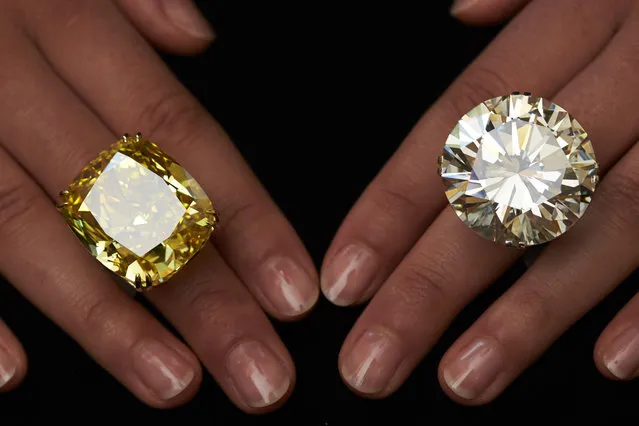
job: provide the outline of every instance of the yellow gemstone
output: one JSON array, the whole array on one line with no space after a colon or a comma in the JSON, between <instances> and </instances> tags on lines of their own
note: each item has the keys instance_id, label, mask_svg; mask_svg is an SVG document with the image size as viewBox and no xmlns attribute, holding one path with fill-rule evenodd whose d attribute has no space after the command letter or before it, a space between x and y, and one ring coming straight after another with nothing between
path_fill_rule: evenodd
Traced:
<instances>
[{"instance_id":1,"label":"yellow gemstone","mask_svg":"<svg viewBox=\"0 0 639 426\"><path fill-rule=\"evenodd\" d=\"M139 291L147 289L167 281L203 248L218 223L217 215L209 199L201 187L189 173L156 145L138 135L134 137L124 137L102 153L85 167L67 189L61 193L60 210L71 229L96 259Z\"/></svg>"}]
</instances>

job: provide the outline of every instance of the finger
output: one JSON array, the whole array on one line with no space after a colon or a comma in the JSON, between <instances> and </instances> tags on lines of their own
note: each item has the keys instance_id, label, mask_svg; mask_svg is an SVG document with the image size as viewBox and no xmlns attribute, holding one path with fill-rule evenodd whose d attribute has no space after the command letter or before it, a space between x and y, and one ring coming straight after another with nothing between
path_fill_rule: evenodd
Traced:
<instances>
[{"instance_id":1,"label":"finger","mask_svg":"<svg viewBox=\"0 0 639 426\"><path fill-rule=\"evenodd\" d=\"M27 362L25 353L17 339L9 329L4 322L0 321L0 393L12 390L22 381L26 373L27 367Z\"/></svg>"},{"instance_id":2,"label":"finger","mask_svg":"<svg viewBox=\"0 0 639 426\"><path fill-rule=\"evenodd\" d=\"M381 396L392 392L408 375L411 370L435 342L461 308L502 273L520 253L483 239L467 229L450 210L446 208L401 263L381 289L356 324L342 349L341 368L344 378L359 391ZM558 102L569 111L577 110L590 131L601 170L605 171L627 150L637 135L637 125L624 118L619 121L619 112L635 108L636 96L630 91L613 92L619 104L609 108L586 103L597 99L603 102L610 97L610 82L599 75L617 75L622 88L623 82L633 81L636 58L632 53L631 27L621 30L600 56L557 95ZM366 335L371 330L383 330L382 336L387 338L388 355L384 359L381 351L374 352L371 345L360 345L357 341L358 336ZM372 355L375 359L376 369L362 369ZM581 232L573 229L568 235ZM622 68L617 64L627 62ZM618 46L626 46L625 51Z\"/></svg>"},{"instance_id":3,"label":"finger","mask_svg":"<svg viewBox=\"0 0 639 426\"><path fill-rule=\"evenodd\" d=\"M209 246L176 281L147 294L150 299L178 329L198 355L204 364L234 403L243 410L250 412L262 412L280 406L287 398L294 385L295 377L293 361L260 307L215 250Z\"/></svg>"},{"instance_id":4,"label":"finger","mask_svg":"<svg viewBox=\"0 0 639 426\"><path fill-rule=\"evenodd\" d=\"M219 256L203 254L170 283L176 291L159 289L148 296L192 343L207 366L238 405L248 411L261 410L283 401L294 381L294 374L291 360L260 309ZM86 156L92 145L78 144L74 147L69 141L107 141L112 137L60 81L51 73L29 45L15 40L7 40L15 46L20 46L24 61L6 68L6 74L13 83L5 88L14 100L9 108L0 103L0 121L0 140L7 141L19 159L31 167L33 173L52 194L70 180L69 169L79 170L87 160L74 154L76 149ZM124 311L121 321L142 329L150 327ZM96 318L108 321L106 308L117 307L114 300L103 307L94 308ZM25 145L30 146L44 146L51 150L41 156L28 156L32 149L24 150ZM185 380L175 379L168 384L179 386ZM151 355L144 355L151 364L158 363ZM116 297L107 293L102 298L112 300ZM59 113L58 105L65 105L64 113ZM56 237L50 241L68 241L64 238ZM99 267L94 264L91 270L99 272ZM121 338L127 339L126 329ZM25 221L36 220L26 216ZM72 234L67 230L66 239ZM121 362L126 363L127 359L122 357ZM228 362L222 363L226 355ZM27 200L32 196L25 194ZM77 259L89 259L85 256Z\"/></svg>"},{"instance_id":5,"label":"finger","mask_svg":"<svg viewBox=\"0 0 639 426\"><path fill-rule=\"evenodd\" d=\"M215 240L223 256L268 312L279 318L290 319L306 313L315 303L318 297L317 277L308 254L292 228L273 203L221 129L193 98L175 79L146 43L120 18L109 3L101 2L101 6L83 10L80 18L69 28L59 29L66 22L63 7L55 7L49 11L56 19L34 20L31 24L36 39L59 73L65 77L114 131L123 132L138 129L159 143L170 154L179 154L179 160L197 179L212 198L223 221Z\"/></svg>"},{"instance_id":6,"label":"finger","mask_svg":"<svg viewBox=\"0 0 639 426\"><path fill-rule=\"evenodd\" d=\"M51 203L33 181L0 148L0 240L4 241L0 249L0 271L19 291L72 336L94 359L144 402L157 407L170 407L186 402L197 390L201 377L199 363L190 351L120 289L96 263L83 252Z\"/></svg>"},{"instance_id":7,"label":"finger","mask_svg":"<svg viewBox=\"0 0 639 426\"><path fill-rule=\"evenodd\" d=\"M607 175L579 229L567 234L549 246L522 278L483 315L451 348L443 358L440 368L440 378L447 393L457 400L475 405L491 401L531 363L562 333L598 302L639 265L639 229L636 225L639 209L637 190L639 183L639 143ZM615 367L624 368L622 363L608 360Z\"/></svg>"},{"instance_id":8,"label":"finger","mask_svg":"<svg viewBox=\"0 0 639 426\"><path fill-rule=\"evenodd\" d=\"M628 380L636 378L639 374L639 293L628 304L613 320L606 328L598 340L595 349L595 361L598 368L606 377L621 380Z\"/></svg>"},{"instance_id":9,"label":"finger","mask_svg":"<svg viewBox=\"0 0 639 426\"><path fill-rule=\"evenodd\" d=\"M532 4L510 24L485 51L454 83L420 121L397 152L367 189L343 223L326 256L322 270L322 289L329 299L341 306L365 300L373 294L444 206L445 200L442 196L441 184L433 168L453 123L474 106L487 99L517 90L528 90L550 98L596 56L610 39L621 18L619 11L600 2L590 2L588 7L582 7L581 1L568 0L557 3L551 0L538 0ZM574 16L578 22L589 22L587 30L566 32L563 16ZM553 63L552 73L539 72L538 63ZM520 49L519 46L533 46L551 45L552 49ZM544 32L538 33L538 22L544 22Z\"/></svg>"},{"instance_id":10,"label":"finger","mask_svg":"<svg viewBox=\"0 0 639 426\"><path fill-rule=\"evenodd\" d=\"M451 9L451 14L455 17L463 22L474 25L488 25L500 23L513 16L527 4L532 0L456 0Z\"/></svg>"},{"instance_id":11,"label":"finger","mask_svg":"<svg viewBox=\"0 0 639 426\"><path fill-rule=\"evenodd\" d=\"M196 5L190 0L115 0L121 9L137 27L143 35L160 48L176 53L185 54L196 53L207 47L215 37L212 27L202 15Z\"/></svg>"}]
</instances>

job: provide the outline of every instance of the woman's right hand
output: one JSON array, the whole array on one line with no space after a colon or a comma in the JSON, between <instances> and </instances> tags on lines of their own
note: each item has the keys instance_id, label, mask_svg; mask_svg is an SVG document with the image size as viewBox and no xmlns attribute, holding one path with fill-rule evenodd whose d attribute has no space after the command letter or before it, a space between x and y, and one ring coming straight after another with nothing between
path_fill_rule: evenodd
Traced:
<instances>
[{"instance_id":1,"label":"woman's right hand","mask_svg":"<svg viewBox=\"0 0 639 426\"><path fill-rule=\"evenodd\" d=\"M318 300L318 281L314 267L299 238L260 185L220 127L173 76L144 38L177 53L194 53L212 41L213 32L194 6L184 0L119 0L118 5L109 0L0 1L0 242L0 272L28 299L70 334L90 355L142 401L156 407L173 407L193 397L201 380L200 360L238 407L249 412L265 411L282 403L295 383L294 363L262 310L281 320L295 319L305 314ZM87 254L54 207L58 192L66 187L87 163L124 133L138 131L159 144L191 172L207 192L222 217L222 225L215 235L215 246L208 247L169 283L149 292L147 297L184 337L188 346L173 335L111 280L110 273ZM0 390L12 390L26 374L26 357L14 335L0 322Z\"/></svg>"}]
</instances>

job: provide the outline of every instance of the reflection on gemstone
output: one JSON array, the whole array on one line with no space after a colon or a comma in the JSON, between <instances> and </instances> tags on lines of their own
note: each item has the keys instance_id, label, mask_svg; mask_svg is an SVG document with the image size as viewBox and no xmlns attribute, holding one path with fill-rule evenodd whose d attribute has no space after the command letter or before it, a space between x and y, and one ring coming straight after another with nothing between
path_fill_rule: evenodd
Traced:
<instances>
[{"instance_id":1,"label":"reflection on gemstone","mask_svg":"<svg viewBox=\"0 0 639 426\"><path fill-rule=\"evenodd\" d=\"M117 152L93 185L80 209L90 212L107 235L139 256L143 256L150 250L170 236L185 212L185 208L175 195L175 190L160 177L126 155Z\"/></svg>"},{"instance_id":2,"label":"reflection on gemstone","mask_svg":"<svg viewBox=\"0 0 639 426\"><path fill-rule=\"evenodd\" d=\"M217 215L204 191L191 175L154 144L138 136L134 138L124 138L102 153L83 170L62 195L61 211L70 227L89 250L103 265L123 278L139 291L165 282L195 256L208 240L217 222Z\"/></svg>"},{"instance_id":3,"label":"reflection on gemstone","mask_svg":"<svg viewBox=\"0 0 639 426\"><path fill-rule=\"evenodd\" d=\"M526 95L514 94L485 101L463 116L447 139L441 160L441 175L446 187L446 194L453 208L462 221L481 235L496 242L523 247L547 242L566 232L583 214L589 204L597 182L598 167L591 143L581 125L560 107L542 99Z\"/></svg>"}]
</instances>

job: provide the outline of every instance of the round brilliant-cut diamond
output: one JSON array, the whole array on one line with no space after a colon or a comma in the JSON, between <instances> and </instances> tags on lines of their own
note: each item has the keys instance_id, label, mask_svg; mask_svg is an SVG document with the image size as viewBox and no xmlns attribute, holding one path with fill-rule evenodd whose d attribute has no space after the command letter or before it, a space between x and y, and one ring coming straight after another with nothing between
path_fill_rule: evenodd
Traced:
<instances>
[{"instance_id":1,"label":"round brilliant-cut diamond","mask_svg":"<svg viewBox=\"0 0 639 426\"><path fill-rule=\"evenodd\" d=\"M446 194L452 207L463 222L483 236L499 243L523 247L547 242L566 232L583 214L589 204L597 182L598 167L591 143L581 125L562 108L543 99L525 95L514 94L485 101L462 117L447 139L441 161L441 175L446 187Z\"/></svg>"}]
</instances>

